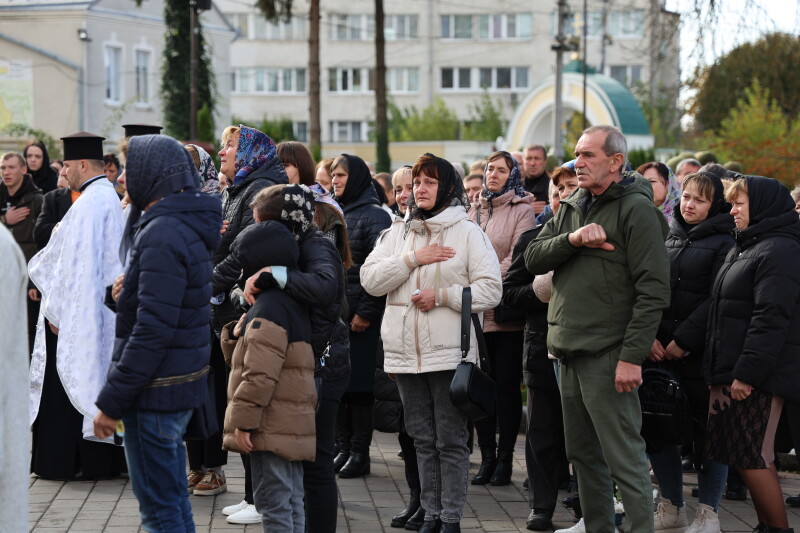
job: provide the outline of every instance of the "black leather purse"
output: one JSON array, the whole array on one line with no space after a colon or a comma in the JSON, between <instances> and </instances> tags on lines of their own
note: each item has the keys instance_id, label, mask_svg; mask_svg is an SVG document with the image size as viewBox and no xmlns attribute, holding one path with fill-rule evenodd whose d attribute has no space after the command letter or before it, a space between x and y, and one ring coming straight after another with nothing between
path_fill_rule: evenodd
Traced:
<instances>
[{"instance_id":1,"label":"black leather purse","mask_svg":"<svg viewBox=\"0 0 800 533\"><path fill-rule=\"evenodd\" d=\"M200 379L207 379L208 394L205 401L199 406L194 408L183 437L183 440L204 440L220 431L216 409L214 381L214 370L208 365L208 373Z\"/></svg>"},{"instance_id":2,"label":"black leather purse","mask_svg":"<svg viewBox=\"0 0 800 533\"><path fill-rule=\"evenodd\" d=\"M471 290L468 286L463 289L462 306L461 343L462 359L457 368L450 386L449 396L454 405L470 417L474 421L482 419L492 415L495 411L495 383L485 371L490 371L485 341L478 316L471 313ZM467 361L467 357L470 347L470 327L474 327L477 339L480 365Z\"/></svg>"}]
</instances>

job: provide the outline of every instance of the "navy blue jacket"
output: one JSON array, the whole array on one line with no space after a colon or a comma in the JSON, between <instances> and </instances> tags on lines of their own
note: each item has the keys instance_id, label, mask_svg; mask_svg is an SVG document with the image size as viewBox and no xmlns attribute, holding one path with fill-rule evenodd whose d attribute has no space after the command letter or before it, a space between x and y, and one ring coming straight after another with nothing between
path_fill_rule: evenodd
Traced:
<instances>
[{"instance_id":1,"label":"navy blue jacket","mask_svg":"<svg viewBox=\"0 0 800 533\"><path fill-rule=\"evenodd\" d=\"M135 409L171 412L193 409L205 401L207 393L206 373L210 354L209 329L212 268L212 254L220 241L221 209L220 200L194 190L167 196L143 213L130 253L123 286L117 305L116 339L112 362L107 381L96 402L97 406L110 417L118 419Z\"/></svg>"}]
</instances>

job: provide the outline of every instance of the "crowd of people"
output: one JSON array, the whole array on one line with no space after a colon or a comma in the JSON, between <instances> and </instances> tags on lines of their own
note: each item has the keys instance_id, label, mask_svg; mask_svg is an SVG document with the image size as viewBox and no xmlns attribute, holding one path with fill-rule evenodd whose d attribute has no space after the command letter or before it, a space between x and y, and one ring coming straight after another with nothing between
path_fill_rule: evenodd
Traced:
<instances>
[{"instance_id":1,"label":"crowd of people","mask_svg":"<svg viewBox=\"0 0 800 533\"><path fill-rule=\"evenodd\" d=\"M526 394L525 455L530 530L550 531L560 489L568 488L577 525L556 533L613 533L624 511L625 532L719 533L719 500L737 483L749 490L762 533L791 533L774 460L780 420L800 446L800 322L800 194L767 177L745 176L716 165L682 160L675 172L657 160L630 169L625 136L612 126L585 129L575 148L575 159L548 171L546 148L533 144L518 152L496 151L468 168L429 153L391 174L375 174L368 162L350 153L317 162L302 142L274 142L265 132L243 125L224 128L218 167L206 149L161 135L159 126L130 124L116 153L104 152L102 137L83 132L62 138L64 161L51 162L43 142L1 156L0 215L4 271L25 291L26 309L15 309L25 334L15 346L29 355L29 413L32 431L31 472L44 479L87 480L129 475L146 532L194 532L190 495L209 496L228 491L225 469L229 452L239 453L246 473L243 500L222 510L231 524L262 524L265 532L335 532L338 504L336 479L369 476L373 430L397 433L408 486L408 505L392 518L391 526L430 533L459 532L469 485L509 485ZM479 345L485 346L486 369L495 386L495 409L488 417L474 421L450 399L451 382L462 359L478 363ZM691 421L670 434L679 404L670 404L653 431L650 406L638 392L657 378L671 383ZM685 508L683 473L688 464L698 473L697 512L690 524ZM480 328L463 331L462 307L481 316ZM482 462L471 476L469 461L476 434Z\"/></svg>"}]
</instances>

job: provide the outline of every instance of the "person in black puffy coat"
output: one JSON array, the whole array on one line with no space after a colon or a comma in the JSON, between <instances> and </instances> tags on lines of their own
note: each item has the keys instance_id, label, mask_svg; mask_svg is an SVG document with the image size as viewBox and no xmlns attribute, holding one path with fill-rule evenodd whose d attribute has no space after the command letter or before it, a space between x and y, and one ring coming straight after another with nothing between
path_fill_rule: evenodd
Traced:
<instances>
[{"instance_id":1,"label":"person in black puffy coat","mask_svg":"<svg viewBox=\"0 0 800 533\"><path fill-rule=\"evenodd\" d=\"M674 213L666 243L670 264L671 292L670 305L663 313L656 339L651 350L650 361L678 375L694 412L695 424L691 429L693 457L697 466L699 503L694 526L700 530L703 524L712 525L719 531L718 505L724 489L728 467L718 462L704 458L706 423L708 416L709 392L703 378L702 371L712 286L726 256L734 244L732 233L735 227L729 204L725 203L723 183L718 176L700 171L685 178L679 208ZM681 457L676 443L655 442L651 440L647 445L653 450L650 454L651 465L658 480L663 498L656 516L657 528L662 521L679 520L685 527L686 521L683 494Z\"/></svg>"},{"instance_id":2,"label":"person in black puffy coat","mask_svg":"<svg viewBox=\"0 0 800 533\"><path fill-rule=\"evenodd\" d=\"M95 433L103 439L115 432L117 419L123 420L125 449L133 491L140 503L140 513L144 528L150 531L195 531L186 486L183 435L193 410L207 400L209 363L209 300L211 295L212 253L220 239L219 233L222 223L219 200L199 192L199 176L190 155L177 141L163 135L147 135L131 138L128 153L127 187L131 202L121 253L128 261L122 289L117 302L116 342L106 383L95 402L100 410L95 419Z\"/></svg>"},{"instance_id":3,"label":"person in black puffy coat","mask_svg":"<svg viewBox=\"0 0 800 533\"><path fill-rule=\"evenodd\" d=\"M380 324L385 305L385 297L374 297L365 292L360 283L360 268L373 249L379 234L391 225L391 218L380 206L368 167L362 159L354 155L342 154L335 159L331 169L335 199L342 207L347 228L353 265L347 270L347 302L349 310L351 374L347 392L343 395L337 418L337 439L339 443L339 452L334 461L334 467L342 478L358 477L369 473L369 448L372 437L372 413L375 360L380 330Z\"/></svg>"},{"instance_id":4,"label":"person in black puffy coat","mask_svg":"<svg viewBox=\"0 0 800 533\"><path fill-rule=\"evenodd\" d=\"M713 285L704 370L706 381L712 386L708 422L707 457L737 469L749 490L760 522L758 531L790 532L774 458L773 442L784 399L794 401L800 400L800 388L796 385L800 379L800 222L788 189L776 180L757 176L746 176L732 183L726 194L736 226L735 246L727 256Z\"/></svg>"}]
</instances>

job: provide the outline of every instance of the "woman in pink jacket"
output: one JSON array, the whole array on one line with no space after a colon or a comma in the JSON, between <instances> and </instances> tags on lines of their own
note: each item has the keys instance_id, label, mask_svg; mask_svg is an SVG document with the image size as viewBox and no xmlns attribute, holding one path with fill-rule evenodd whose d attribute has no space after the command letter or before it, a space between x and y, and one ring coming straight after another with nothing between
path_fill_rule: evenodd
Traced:
<instances>
[{"instance_id":1,"label":"woman in pink jacket","mask_svg":"<svg viewBox=\"0 0 800 533\"><path fill-rule=\"evenodd\" d=\"M521 392L524 315L506 316L495 310L487 310L484 316L484 330L491 366L491 373L496 383L496 415L486 418L475 423L482 457L481 467L471 482L476 485L490 483L494 486L510 484L513 451L521 421ZM535 216L530 204L533 197L527 194L521 185L521 175L517 162L508 152L498 151L489 156L484 175L484 189L477 201L473 203L468 214L469 218L477 223L490 239L501 267L501 276L505 276L510 265L514 245L523 232L535 226ZM495 429L499 424L499 440L496 440Z\"/></svg>"}]
</instances>

